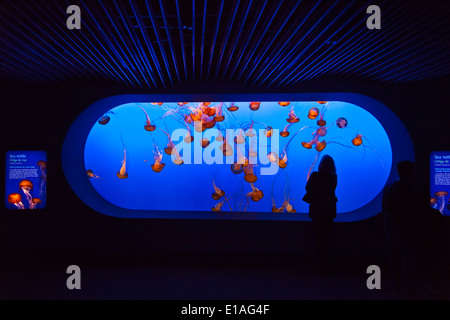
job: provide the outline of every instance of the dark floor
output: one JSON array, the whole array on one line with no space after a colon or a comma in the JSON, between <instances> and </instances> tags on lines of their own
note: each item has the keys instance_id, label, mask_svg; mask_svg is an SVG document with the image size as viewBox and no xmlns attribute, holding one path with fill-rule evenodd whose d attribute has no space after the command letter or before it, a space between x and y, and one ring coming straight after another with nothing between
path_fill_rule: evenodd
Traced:
<instances>
[{"instance_id":1,"label":"dark floor","mask_svg":"<svg viewBox=\"0 0 450 320\"><path fill-rule=\"evenodd\" d=\"M402 299L411 298L396 292L385 259L337 256L321 259L305 254L300 255L286 254L176 254L161 254L86 252L68 255L60 252L51 253L3 253L0 272L0 299L49 299L54 300L85 299L182 300L288 300L321 299L357 300ZM437 291L430 296L423 289L413 299L450 299L450 279L447 273L437 268L433 272L435 286ZM65 282L69 276L66 272L67 266L77 264L81 270L81 290L68 290ZM381 289L368 290L366 283L369 274L365 273L370 264L380 265L381 271Z\"/></svg>"}]
</instances>

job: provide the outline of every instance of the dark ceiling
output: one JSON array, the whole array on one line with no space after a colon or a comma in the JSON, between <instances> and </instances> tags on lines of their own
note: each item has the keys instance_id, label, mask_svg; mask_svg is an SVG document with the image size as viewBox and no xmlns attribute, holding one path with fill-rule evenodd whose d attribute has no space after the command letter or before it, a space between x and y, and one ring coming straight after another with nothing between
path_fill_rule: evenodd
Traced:
<instances>
[{"instance_id":1,"label":"dark ceiling","mask_svg":"<svg viewBox=\"0 0 450 320\"><path fill-rule=\"evenodd\" d=\"M370 81L385 84L402 84L448 76L450 71L450 1L302 1L224 0L161 0L157 1L121 0L96 1L30 0L1 0L0 5L0 76L2 80L33 84L63 83L78 80L111 80L126 86L155 89L166 88L193 81L222 80L255 87L289 87L314 79L333 78ZM68 15L65 11L69 5L78 5L81 10L81 30L70 30L65 26ZM369 30L366 25L368 5L377 4L381 9L381 29Z\"/></svg>"}]
</instances>

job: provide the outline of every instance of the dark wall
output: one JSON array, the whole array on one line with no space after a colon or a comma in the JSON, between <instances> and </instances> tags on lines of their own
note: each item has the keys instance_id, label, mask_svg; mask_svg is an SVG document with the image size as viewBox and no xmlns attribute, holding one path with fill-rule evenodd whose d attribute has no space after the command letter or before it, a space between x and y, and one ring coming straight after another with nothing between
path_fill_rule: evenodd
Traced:
<instances>
[{"instance_id":1,"label":"dark wall","mask_svg":"<svg viewBox=\"0 0 450 320\"><path fill-rule=\"evenodd\" d=\"M49 167L48 208L35 213L21 213L6 211L0 215L0 242L2 249L10 251L30 250L35 251L56 249L67 250L106 250L114 252L132 251L147 252L195 251L224 252L264 252L287 253L308 251L311 246L311 224L306 222L259 221L151 220L113 218L95 212L81 202L71 190L65 179L60 161L60 153L65 135L74 119L87 107L98 100L113 95L135 93L152 93L147 90L122 87L114 83L100 82L72 82L61 85L47 86L30 86L12 83L1 84L2 112L0 132L2 139L2 167L5 168L4 155L7 150L47 150ZM323 79L319 81L306 83L296 89L290 89L285 92L321 92L343 91L364 94L383 102L397 114L409 131L415 147L418 167L418 187L428 188L428 156L432 150L450 150L449 120L450 112L448 105L450 94L445 86L449 79L445 79L400 86L383 86L361 82ZM383 229L381 214L364 221L336 224L336 249L343 254L379 255L384 253ZM225 83L189 83L172 90L162 90L166 93L236 93L241 92L250 93L267 92L267 89L247 88L240 85ZM4 181L4 170L1 169L1 181ZM4 195L4 187L2 182L1 190ZM270 90L275 93L284 90Z\"/></svg>"}]
</instances>

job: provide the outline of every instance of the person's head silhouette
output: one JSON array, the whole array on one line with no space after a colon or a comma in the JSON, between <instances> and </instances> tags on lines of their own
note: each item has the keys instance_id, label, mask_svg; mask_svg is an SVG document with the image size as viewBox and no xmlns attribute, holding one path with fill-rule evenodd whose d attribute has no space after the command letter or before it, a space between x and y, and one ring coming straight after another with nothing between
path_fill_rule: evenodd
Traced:
<instances>
[{"instance_id":1,"label":"person's head silhouette","mask_svg":"<svg viewBox=\"0 0 450 320\"><path fill-rule=\"evenodd\" d=\"M410 161L405 160L397 163L397 171L399 176L399 180L402 181L408 182L412 182L414 178L414 173L415 165L414 163Z\"/></svg>"},{"instance_id":2,"label":"person's head silhouette","mask_svg":"<svg viewBox=\"0 0 450 320\"><path fill-rule=\"evenodd\" d=\"M332 157L328 155L324 155L321 160L319 164L318 171L322 173L335 174L336 174L336 170L335 163Z\"/></svg>"}]
</instances>

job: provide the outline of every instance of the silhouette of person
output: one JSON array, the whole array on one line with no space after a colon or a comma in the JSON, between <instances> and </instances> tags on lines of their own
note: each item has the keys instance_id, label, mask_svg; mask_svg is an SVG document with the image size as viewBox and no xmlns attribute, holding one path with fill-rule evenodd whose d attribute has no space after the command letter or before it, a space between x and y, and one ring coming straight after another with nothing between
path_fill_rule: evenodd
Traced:
<instances>
[{"instance_id":1,"label":"silhouette of person","mask_svg":"<svg viewBox=\"0 0 450 320\"><path fill-rule=\"evenodd\" d=\"M415 164L410 161L401 161L396 165L399 178L397 181L385 187L383 194L382 205L384 220L384 224L388 249L388 257L394 283L397 290L402 293L408 293L416 275L414 268L417 261L415 261L415 253L417 246L417 211L418 201L417 194L414 187L414 176Z\"/></svg>"},{"instance_id":2,"label":"silhouette of person","mask_svg":"<svg viewBox=\"0 0 450 320\"><path fill-rule=\"evenodd\" d=\"M332 157L328 155L324 155L319 164L318 170L312 173L305 187L307 192L303 200L309 204L309 216L312 220L315 246L317 253L324 255L329 255L332 245L332 223L336 216L336 205L337 199L335 194L335 190L337 186L337 179L335 163Z\"/></svg>"}]
</instances>

